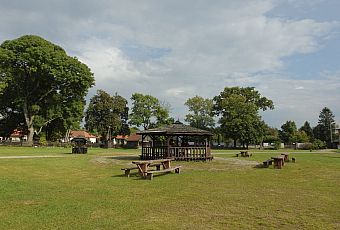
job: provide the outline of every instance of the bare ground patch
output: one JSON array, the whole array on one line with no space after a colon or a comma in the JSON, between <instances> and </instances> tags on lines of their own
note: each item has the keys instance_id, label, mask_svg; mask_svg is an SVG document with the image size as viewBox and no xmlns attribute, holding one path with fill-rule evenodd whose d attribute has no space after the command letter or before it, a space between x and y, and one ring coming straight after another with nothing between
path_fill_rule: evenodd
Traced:
<instances>
[{"instance_id":1,"label":"bare ground patch","mask_svg":"<svg viewBox=\"0 0 340 230\"><path fill-rule=\"evenodd\" d=\"M139 160L139 157L136 155L130 156L132 155L127 156L123 155L124 156L102 156L96 157L90 160L90 163L98 165L132 165L132 163L131 162L135 160Z\"/></svg>"},{"instance_id":2,"label":"bare ground patch","mask_svg":"<svg viewBox=\"0 0 340 230\"><path fill-rule=\"evenodd\" d=\"M249 169L259 164L259 162L237 158L229 158L217 157L215 156L213 160L209 162L195 161L183 162L179 161L175 161L171 164L176 165L182 165L184 170L197 170L218 171L224 171L232 169L235 170L240 170ZM90 160L90 163L101 166L111 165L134 166L131 162L135 160L139 160L139 157L137 155L131 156L102 156L96 157Z\"/></svg>"},{"instance_id":3,"label":"bare ground patch","mask_svg":"<svg viewBox=\"0 0 340 230\"><path fill-rule=\"evenodd\" d=\"M228 158L217 157L215 156L213 160L210 162L186 162L183 164L184 168L182 169L187 170L198 170L217 171L223 171L232 170L239 170L250 169L259 164L259 162L240 159ZM179 161L178 164L182 164Z\"/></svg>"}]
</instances>

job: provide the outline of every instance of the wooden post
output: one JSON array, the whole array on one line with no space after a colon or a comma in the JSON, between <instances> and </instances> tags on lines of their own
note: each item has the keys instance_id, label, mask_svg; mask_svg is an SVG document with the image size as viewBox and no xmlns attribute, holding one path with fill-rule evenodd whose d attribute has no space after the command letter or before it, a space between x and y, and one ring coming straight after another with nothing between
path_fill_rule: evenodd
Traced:
<instances>
[{"instance_id":1,"label":"wooden post","mask_svg":"<svg viewBox=\"0 0 340 230\"><path fill-rule=\"evenodd\" d=\"M149 158L149 159L153 159L153 158L155 154L155 148L154 137L152 136L150 136L152 140L152 144L151 155Z\"/></svg>"},{"instance_id":2,"label":"wooden post","mask_svg":"<svg viewBox=\"0 0 340 230\"><path fill-rule=\"evenodd\" d=\"M143 159L145 154L144 152L145 150L144 146L144 142L146 135L142 134L142 150L141 159Z\"/></svg>"},{"instance_id":3,"label":"wooden post","mask_svg":"<svg viewBox=\"0 0 340 230\"><path fill-rule=\"evenodd\" d=\"M170 155L170 136L167 136L167 145L166 152L163 157L164 158L168 158Z\"/></svg>"},{"instance_id":4,"label":"wooden post","mask_svg":"<svg viewBox=\"0 0 340 230\"><path fill-rule=\"evenodd\" d=\"M208 139L206 136L205 141L205 152L204 156L205 160L207 160L208 146Z\"/></svg>"}]
</instances>

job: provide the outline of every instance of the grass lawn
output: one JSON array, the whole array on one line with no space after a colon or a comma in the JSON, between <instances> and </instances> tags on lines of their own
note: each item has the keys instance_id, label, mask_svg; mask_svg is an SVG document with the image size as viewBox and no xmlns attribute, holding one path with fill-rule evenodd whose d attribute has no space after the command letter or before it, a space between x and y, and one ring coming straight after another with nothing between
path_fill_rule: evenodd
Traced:
<instances>
[{"instance_id":1,"label":"grass lawn","mask_svg":"<svg viewBox=\"0 0 340 230\"><path fill-rule=\"evenodd\" d=\"M16 147L8 148L0 147L0 156L59 155L68 157L50 158L0 159L0 229L177 229L340 229L340 153L332 152L304 152L292 151L290 155L296 158L296 163L287 163L281 170L270 168L265 169L252 167L257 163L276 155L283 151L256 151L251 158L238 158L234 156L237 151L215 151L215 159L211 162L174 162L174 165L183 165L181 175L172 173L167 175L157 176L151 181L141 179L137 176L125 177L120 169L130 164L133 159L137 159L139 152L135 150L89 149L89 154L71 155L70 149L58 148L24 148Z\"/></svg>"},{"instance_id":2,"label":"grass lawn","mask_svg":"<svg viewBox=\"0 0 340 230\"><path fill-rule=\"evenodd\" d=\"M70 153L72 153L72 147L65 148L63 147L35 147L37 148L29 147L6 147L0 146L0 157L3 156L53 156L57 155L62 156L68 156L66 155L77 156ZM128 154L139 154L136 149L114 149L94 148L89 148L89 154L87 155L114 155L118 153L121 155Z\"/></svg>"}]
</instances>

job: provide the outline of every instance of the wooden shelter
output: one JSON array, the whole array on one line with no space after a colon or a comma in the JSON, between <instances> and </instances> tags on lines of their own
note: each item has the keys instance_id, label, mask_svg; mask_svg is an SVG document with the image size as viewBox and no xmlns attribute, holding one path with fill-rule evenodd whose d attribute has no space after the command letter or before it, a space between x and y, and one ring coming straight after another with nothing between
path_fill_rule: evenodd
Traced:
<instances>
[{"instance_id":1,"label":"wooden shelter","mask_svg":"<svg viewBox=\"0 0 340 230\"><path fill-rule=\"evenodd\" d=\"M72 148L72 153L78 153L85 154L87 153L87 149L86 142L87 144L87 139L83 137L75 137L77 138L73 138L71 142L72 142L74 146Z\"/></svg>"},{"instance_id":2,"label":"wooden shelter","mask_svg":"<svg viewBox=\"0 0 340 230\"><path fill-rule=\"evenodd\" d=\"M170 158L176 160L204 160L202 161L210 160L213 158L211 154L210 141L212 133L208 131L199 129L189 126L183 124L178 121L170 125L165 125L160 127L137 132L137 134L142 135L142 148L141 159L145 160L149 160Z\"/></svg>"}]
</instances>

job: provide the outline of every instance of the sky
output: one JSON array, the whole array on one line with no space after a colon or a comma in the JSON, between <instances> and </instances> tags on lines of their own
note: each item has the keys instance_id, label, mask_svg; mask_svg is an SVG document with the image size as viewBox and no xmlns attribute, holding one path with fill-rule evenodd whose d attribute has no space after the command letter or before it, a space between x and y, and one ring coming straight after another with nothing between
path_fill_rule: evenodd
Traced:
<instances>
[{"instance_id":1,"label":"sky","mask_svg":"<svg viewBox=\"0 0 340 230\"><path fill-rule=\"evenodd\" d=\"M338 124L340 123L340 40L340 0L166 0L98 0L94 1L76 0L0 0L0 43L29 34L38 35L64 48L69 56L75 56L90 67L97 83L89 92L87 100L93 96L99 88L113 95L117 93L128 100L134 92L152 95L171 106L171 116L183 121L188 111L184 104L187 99L197 95L207 98L212 98L220 93L226 86L254 87L264 96L274 101L275 110L260 112L264 120L269 126L280 128L282 124L289 120L295 121L299 129L306 120L315 126L322 108L327 107L331 109Z\"/></svg>"}]
</instances>

